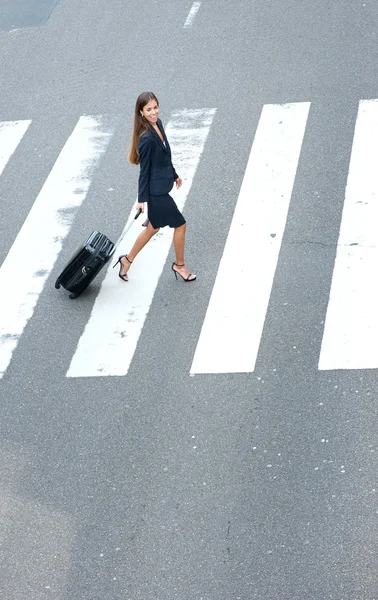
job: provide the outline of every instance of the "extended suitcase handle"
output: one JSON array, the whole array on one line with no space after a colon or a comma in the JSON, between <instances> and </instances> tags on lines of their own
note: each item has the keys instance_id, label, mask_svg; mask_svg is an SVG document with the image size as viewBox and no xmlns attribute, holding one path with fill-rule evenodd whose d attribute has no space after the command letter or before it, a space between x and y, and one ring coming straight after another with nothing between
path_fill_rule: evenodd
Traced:
<instances>
[{"instance_id":1,"label":"extended suitcase handle","mask_svg":"<svg viewBox=\"0 0 378 600\"><path fill-rule=\"evenodd\" d=\"M135 216L128 226L126 227L114 245L112 250L110 256L112 256L117 248L124 238L132 226L133 224L138 218L142 212L142 210L140 207L137 211Z\"/></svg>"}]
</instances>

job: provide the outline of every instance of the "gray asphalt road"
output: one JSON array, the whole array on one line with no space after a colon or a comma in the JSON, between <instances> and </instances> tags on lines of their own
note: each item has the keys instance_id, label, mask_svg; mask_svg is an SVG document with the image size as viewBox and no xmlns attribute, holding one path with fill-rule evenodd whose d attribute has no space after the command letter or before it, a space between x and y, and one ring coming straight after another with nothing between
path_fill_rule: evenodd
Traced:
<instances>
[{"instance_id":1,"label":"gray asphalt road","mask_svg":"<svg viewBox=\"0 0 378 600\"><path fill-rule=\"evenodd\" d=\"M116 134L64 244L64 248L0 386L0 517L0 598L7 600L270 600L373 600L378 598L377 563L378 542L377 417L376 371L318 371L317 366L337 242L358 100L378 97L377 64L378 13L373 1L271 0L204 0L190 28L184 28L191 1L60 0L44 25L25 28L18 14L17 30L0 32L0 120L33 119L30 131L0 179L0 260L5 258L60 150L80 114L111 114L119 120ZM144 89L153 89L161 101L163 122L175 108L217 107L217 113L184 210L188 223L188 259L199 277L191 289L174 281L167 265L162 277L127 377L67 379L65 375L99 289L101 278L79 302L71 303L52 287L55 277L92 222L101 223L112 238L119 233L136 197L137 171L125 161L135 97ZM250 374L188 375L263 104L300 101L312 103L293 195L255 372ZM0 0L0 30L12 23L10 4ZM43 21L43 6L35 2L38 23ZM234 256L235 263L243 260L247 271L249 256ZM14 277L22 278L22 263Z\"/></svg>"}]
</instances>

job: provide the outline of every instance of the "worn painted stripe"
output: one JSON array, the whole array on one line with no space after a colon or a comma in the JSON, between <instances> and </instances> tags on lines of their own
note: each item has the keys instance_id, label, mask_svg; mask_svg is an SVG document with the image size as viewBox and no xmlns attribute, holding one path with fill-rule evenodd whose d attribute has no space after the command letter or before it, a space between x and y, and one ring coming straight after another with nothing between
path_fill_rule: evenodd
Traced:
<instances>
[{"instance_id":1,"label":"worn painted stripe","mask_svg":"<svg viewBox=\"0 0 378 600\"><path fill-rule=\"evenodd\" d=\"M128 283L123 282L117 277L117 272L110 269L106 275L95 303L90 317L72 360L67 376L72 377L97 376L121 376L127 374L131 362L147 315L172 242L172 230L164 227L147 245L138 256L130 272L130 279ZM175 168L183 180L183 187L174 194L177 205L182 210L189 192L216 109L200 109L198 110L182 110L173 113L166 129L172 149ZM138 221L117 251L119 255L127 253L136 237L143 228ZM128 223L135 216L135 210L133 206Z\"/></svg>"},{"instance_id":2,"label":"worn painted stripe","mask_svg":"<svg viewBox=\"0 0 378 600\"><path fill-rule=\"evenodd\" d=\"M92 173L101 155L105 150L112 133L102 126L102 117L83 116L79 120L73 132L67 141L26 219L0 270L0 289L5 290L0 296L0 378L4 375L24 328L33 314L39 296L61 250L63 241L69 231L77 210L86 196L91 181Z\"/></svg>"},{"instance_id":3,"label":"worn painted stripe","mask_svg":"<svg viewBox=\"0 0 378 600\"><path fill-rule=\"evenodd\" d=\"M186 20L184 24L184 28L188 28L192 26L194 18L198 12L201 5L201 2L195 1L197 2L193 2L193 4L188 15Z\"/></svg>"},{"instance_id":4,"label":"worn painted stripe","mask_svg":"<svg viewBox=\"0 0 378 600\"><path fill-rule=\"evenodd\" d=\"M23 120L21 121L12 121L0 122L0 176L4 169L20 142L32 121L30 120Z\"/></svg>"},{"instance_id":5,"label":"worn painted stripe","mask_svg":"<svg viewBox=\"0 0 378 600\"><path fill-rule=\"evenodd\" d=\"M352 149L344 204L330 294L319 362L319 370L378 368L378 233L378 170L377 166L378 146L378 100L363 100L359 104Z\"/></svg>"},{"instance_id":6,"label":"worn painted stripe","mask_svg":"<svg viewBox=\"0 0 378 600\"><path fill-rule=\"evenodd\" d=\"M282 105L264 105L260 118L228 236L191 368L191 373L219 373L250 372L254 370L284 230L309 110L310 103L295 103Z\"/></svg>"}]
</instances>

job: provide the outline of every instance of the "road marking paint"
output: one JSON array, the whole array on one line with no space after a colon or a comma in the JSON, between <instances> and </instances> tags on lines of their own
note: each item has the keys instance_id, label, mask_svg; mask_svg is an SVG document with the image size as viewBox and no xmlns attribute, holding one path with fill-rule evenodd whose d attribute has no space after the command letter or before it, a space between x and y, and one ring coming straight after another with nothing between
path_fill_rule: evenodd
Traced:
<instances>
[{"instance_id":1,"label":"road marking paint","mask_svg":"<svg viewBox=\"0 0 378 600\"><path fill-rule=\"evenodd\" d=\"M85 198L91 182L92 173L113 134L102 126L102 117L82 116L68 139L26 219L0 270L0 289L5 291L0 296L0 379L4 375L23 330L32 316L39 296L61 250L63 241L69 231L78 208Z\"/></svg>"},{"instance_id":2,"label":"road marking paint","mask_svg":"<svg viewBox=\"0 0 378 600\"><path fill-rule=\"evenodd\" d=\"M192 24L195 17L198 12L202 2L194 1L186 20L184 24L184 28L189 28Z\"/></svg>"},{"instance_id":3,"label":"road marking paint","mask_svg":"<svg viewBox=\"0 0 378 600\"><path fill-rule=\"evenodd\" d=\"M31 120L23 120L21 121L12 121L0 122L0 176L17 147L31 123Z\"/></svg>"},{"instance_id":4,"label":"road marking paint","mask_svg":"<svg viewBox=\"0 0 378 600\"><path fill-rule=\"evenodd\" d=\"M336 256L319 361L319 370L378 368L378 171L377 167L378 145L378 100L364 100L360 102L356 123Z\"/></svg>"},{"instance_id":5,"label":"road marking paint","mask_svg":"<svg viewBox=\"0 0 378 600\"><path fill-rule=\"evenodd\" d=\"M254 370L280 249L309 111L310 102L279 105L265 105L262 111L228 236L191 368L191 374L252 372Z\"/></svg>"},{"instance_id":6,"label":"road marking paint","mask_svg":"<svg viewBox=\"0 0 378 600\"><path fill-rule=\"evenodd\" d=\"M138 256L130 272L130 281L124 284L112 269L108 270L95 303L89 320L82 335L67 374L68 377L102 376L122 376L127 374L147 315L172 242L173 231L168 227L161 230L147 245ZM181 189L174 193L176 202L181 211L184 207L215 113L216 109L179 110L173 113L166 129L172 150L175 169L184 181ZM118 248L117 255L125 254L133 243L128 235ZM142 229L141 223L137 222L133 234L133 240ZM136 214L133 206L127 225Z\"/></svg>"}]
</instances>

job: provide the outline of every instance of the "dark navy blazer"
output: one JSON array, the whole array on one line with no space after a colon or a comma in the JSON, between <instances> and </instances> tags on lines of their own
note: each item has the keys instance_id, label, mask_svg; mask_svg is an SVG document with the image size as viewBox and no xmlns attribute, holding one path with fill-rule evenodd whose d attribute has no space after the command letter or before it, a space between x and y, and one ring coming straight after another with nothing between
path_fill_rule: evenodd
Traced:
<instances>
[{"instance_id":1,"label":"dark navy blazer","mask_svg":"<svg viewBox=\"0 0 378 600\"><path fill-rule=\"evenodd\" d=\"M178 177L171 160L171 151L161 120L158 119L157 124L163 136L165 142L165 146L156 131L152 128L147 132L142 134L139 140L138 149L140 160L140 170L138 190L138 202L148 202L150 195L157 196L169 193L173 186L174 182Z\"/></svg>"}]
</instances>

